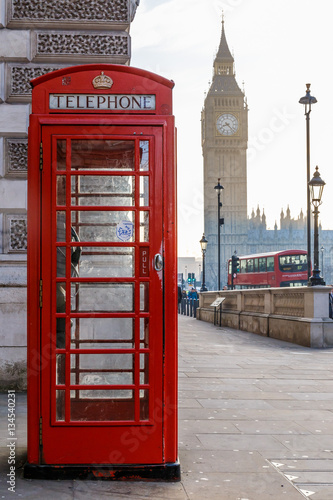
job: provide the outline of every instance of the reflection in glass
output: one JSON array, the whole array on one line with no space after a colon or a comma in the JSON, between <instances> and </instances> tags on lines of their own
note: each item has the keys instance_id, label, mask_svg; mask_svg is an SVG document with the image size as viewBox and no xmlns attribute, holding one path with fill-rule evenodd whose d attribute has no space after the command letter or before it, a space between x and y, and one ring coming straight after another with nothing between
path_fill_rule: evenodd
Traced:
<instances>
[{"instance_id":1,"label":"reflection in glass","mask_svg":"<svg viewBox=\"0 0 333 500\"><path fill-rule=\"evenodd\" d=\"M78 382L76 379L75 374L71 374L71 384L88 385L128 385L133 384L133 373L124 371L118 372L105 372L103 373L96 371L87 372L84 371L80 372Z\"/></svg>"},{"instance_id":2,"label":"reflection in glass","mask_svg":"<svg viewBox=\"0 0 333 500\"><path fill-rule=\"evenodd\" d=\"M149 169L149 141L140 141L140 170L148 171Z\"/></svg>"},{"instance_id":3,"label":"reflection in glass","mask_svg":"<svg viewBox=\"0 0 333 500\"><path fill-rule=\"evenodd\" d=\"M56 217L57 219L57 242L65 242L66 240L66 212L64 211L57 211Z\"/></svg>"},{"instance_id":4,"label":"reflection in glass","mask_svg":"<svg viewBox=\"0 0 333 500\"><path fill-rule=\"evenodd\" d=\"M56 282L56 313L66 313L66 284L61 282ZM56 317L56 347L60 349L66 348L65 347L66 317Z\"/></svg>"},{"instance_id":5,"label":"reflection in glass","mask_svg":"<svg viewBox=\"0 0 333 500\"><path fill-rule=\"evenodd\" d=\"M75 139L71 141L72 166L71 166L72 170L134 170L134 141L116 140Z\"/></svg>"},{"instance_id":6,"label":"reflection in glass","mask_svg":"<svg viewBox=\"0 0 333 500\"><path fill-rule=\"evenodd\" d=\"M56 393L56 420L59 421L65 421L65 391L63 390L57 390Z\"/></svg>"},{"instance_id":7,"label":"reflection in glass","mask_svg":"<svg viewBox=\"0 0 333 500\"><path fill-rule=\"evenodd\" d=\"M66 204L66 176L62 175L60 177L60 175L56 177L56 204L60 206L62 205L65 206Z\"/></svg>"},{"instance_id":8,"label":"reflection in glass","mask_svg":"<svg viewBox=\"0 0 333 500\"><path fill-rule=\"evenodd\" d=\"M149 204L149 177L147 176L141 176L140 179L140 206L148 206Z\"/></svg>"},{"instance_id":9,"label":"reflection in glass","mask_svg":"<svg viewBox=\"0 0 333 500\"><path fill-rule=\"evenodd\" d=\"M64 139L60 139L62 140L57 140L57 170L66 170L66 140Z\"/></svg>"},{"instance_id":10,"label":"reflection in glass","mask_svg":"<svg viewBox=\"0 0 333 500\"><path fill-rule=\"evenodd\" d=\"M90 349L115 348L122 349L134 347L134 319L130 318L72 318L72 347L75 348Z\"/></svg>"},{"instance_id":11,"label":"reflection in glass","mask_svg":"<svg viewBox=\"0 0 333 500\"><path fill-rule=\"evenodd\" d=\"M149 318L140 318L140 348L148 348L149 346Z\"/></svg>"},{"instance_id":12,"label":"reflection in glass","mask_svg":"<svg viewBox=\"0 0 333 500\"><path fill-rule=\"evenodd\" d=\"M140 242L148 242L149 240L149 212L147 211L141 211L140 214Z\"/></svg>"},{"instance_id":13,"label":"reflection in glass","mask_svg":"<svg viewBox=\"0 0 333 500\"><path fill-rule=\"evenodd\" d=\"M147 282L143 282L145 283L140 283L140 311L147 312L149 311L149 283Z\"/></svg>"},{"instance_id":14,"label":"reflection in glass","mask_svg":"<svg viewBox=\"0 0 333 500\"><path fill-rule=\"evenodd\" d=\"M57 247L57 277L65 277L66 275L66 247L58 246Z\"/></svg>"},{"instance_id":15,"label":"reflection in glass","mask_svg":"<svg viewBox=\"0 0 333 500\"><path fill-rule=\"evenodd\" d=\"M134 222L135 214L131 211L95 211L91 210L83 211L73 211L71 215L72 225L74 225L76 231L81 242L133 242L135 237ZM125 235L126 222L129 222L130 231Z\"/></svg>"},{"instance_id":16,"label":"reflection in glass","mask_svg":"<svg viewBox=\"0 0 333 500\"><path fill-rule=\"evenodd\" d=\"M71 310L74 312L131 312L134 310L134 283L71 283Z\"/></svg>"},{"instance_id":17,"label":"reflection in glass","mask_svg":"<svg viewBox=\"0 0 333 500\"><path fill-rule=\"evenodd\" d=\"M140 392L140 420L148 420L149 418L149 391L146 389L141 389Z\"/></svg>"},{"instance_id":18,"label":"reflection in glass","mask_svg":"<svg viewBox=\"0 0 333 500\"><path fill-rule=\"evenodd\" d=\"M135 249L132 247L83 247L80 259L79 270L79 276L92 278L97 277L130 277L134 276L135 267L134 264L134 257Z\"/></svg>"},{"instance_id":19,"label":"reflection in glass","mask_svg":"<svg viewBox=\"0 0 333 500\"><path fill-rule=\"evenodd\" d=\"M149 365L148 361L149 359L149 354L147 353L141 353L140 356L140 383L141 385L149 383L149 379L148 375Z\"/></svg>"},{"instance_id":20,"label":"reflection in glass","mask_svg":"<svg viewBox=\"0 0 333 500\"><path fill-rule=\"evenodd\" d=\"M134 206L134 196L135 192L134 185L134 177L130 176L110 176L102 175L98 176L92 175L80 176L72 176L71 181L71 202L73 206L77 205L84 206L90 205L95 206L101 205L106 206Z\"/></svg>"},{"instance_id":21,"label":"reflection in glass","mask_svg":"<svg viewBox=\"0 0 333 500\"><path fill-rule=\"evenodd\" d=\"M56 357L56 383L57 385L61 385L65 384L65 363L66 355L64 354L57 354Z\"/></svg>"}]
</instances>

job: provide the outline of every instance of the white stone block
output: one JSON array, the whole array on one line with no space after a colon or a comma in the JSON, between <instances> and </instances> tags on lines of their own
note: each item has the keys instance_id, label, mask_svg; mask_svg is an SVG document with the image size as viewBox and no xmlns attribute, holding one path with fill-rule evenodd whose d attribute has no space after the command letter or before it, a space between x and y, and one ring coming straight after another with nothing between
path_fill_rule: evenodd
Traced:
<instances>
[{"instance_id":1,"label":"white stone block","mask_svg":"<svg viewBox=\"0 0 333 500\"><path fill-rule=\"evenodd\" d=\"M3 288L0 288L0 325L6 325L6 328L0 328L0 345L4 347L23 346L27 346L27 336L26 332L27 328L27 307L26 303L27 297L26 288L16 288L7 287Z\"/></svg>"},{"instance_id":2,"label":"white stone block","mask_svg":"<svg viewBox=\"0 0 333 500\"><path fill-rule=\"evenodd\" d=\"M26 137L28 129L29 116L30 108L29 104L20 105L3 103L0 106L0 135L5 136Z\"/></svg>"},{"instance_id":3,"label":"white stone block","mask_svg":"<svg viewBox=\"0 0 333 500\"><path fill-rule=\"evenodd\" d=\"M10 265L6 262L6 265L0 266L0 285L5 286L27 286L27 270L26 266ZM6 260L2 259L3 263Z\"/></svg>"},{"instance_id":4,"label":"white stone block","mask_svg":"<svg viewBox=\"0 0 333 500\"><path fill-rule=\"evenodd\" d=\"M5 73L4 63L0 63L0 103L2 103L4 101L5 97L4 98L5 90L5 82L4 71Z\"/></svg>"},{"instance_id":5,"label":"white stone block","mask_svg":"<svg viewBox=\"0 0 333 500\"><path fill-rule=\"evenodd\" d=\"M0 180L0 191L1 209L26 209L26 187L27 181L22 179L23 180L9 180L4 178Z\"/></svg>"},{"instance_id":6,"label":"white stone block","mask_svg":"<svg viewBox=\"0 0 333 500\"><path fill-rule=\"evenodd\" d=\"M28 62L30 59L30 32L21 30L14 30L2 29L0 32L0 61L17 61Z\"/></svg>"},{"instance_id":7,"label":"white stone block","mask_svg":"<svg viewBox=\"0 0 333 500\"><path fill-rule=\"evenodd\" d=\"M5 168L4 165L4 140L1 136L0 138L0 177L3 177L4 175Z\"/></svg>"}]
</instances>

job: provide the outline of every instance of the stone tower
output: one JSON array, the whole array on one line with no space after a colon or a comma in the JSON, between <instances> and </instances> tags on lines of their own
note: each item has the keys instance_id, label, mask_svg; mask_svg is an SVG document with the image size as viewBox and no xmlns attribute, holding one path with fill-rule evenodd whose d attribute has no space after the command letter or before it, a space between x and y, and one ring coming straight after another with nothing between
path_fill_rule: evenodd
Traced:
<instances>
[{"instance_id":1,"label":"stone tower","mask_svg":"<svg viewBox=\"0 0 333 500\"><path fill-rule=\"evenodd\" d=\"M218 207L217 194L213 187L217 185L219 179L224 188L221 195L221 215L224 219L224 223L221 227L221 284L225 285L227 281L227 261L236 250L239 255L244 254L247 237L247 181L246 156L248 133L248 110L244 94L237 84L234 68L234 59L227 44L224 27L224 21L222 21L222 30L219 48L215 57L212 82L206 97L202 114L202 142L204 165L204 229L208 244L206 256L206 284L210 290L217 289L218 235Z\"/></svg>"}]
</instances>

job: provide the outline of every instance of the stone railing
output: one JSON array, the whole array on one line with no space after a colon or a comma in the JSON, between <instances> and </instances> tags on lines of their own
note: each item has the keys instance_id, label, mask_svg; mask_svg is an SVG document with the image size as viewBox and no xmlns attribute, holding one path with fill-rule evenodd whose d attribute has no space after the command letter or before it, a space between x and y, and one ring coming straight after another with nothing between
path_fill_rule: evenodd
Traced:
<instances>
[{"instance_id":1,"label":"stone railing","mask_svg":"<svg viewBox=\"0 0 333 500\"><path fill-rule=\"evenodd\" d=\"M329 317L329 295L330 287L319 287L279 288L205 292L199 295L199 307L197 311L197 319L206 321L257 334L291 342L304 346L320 348L327 347L333 347L333 322ZM216 308L210 305L219 297L224 297L223 305Z\"/></svg>"}]
</instances>

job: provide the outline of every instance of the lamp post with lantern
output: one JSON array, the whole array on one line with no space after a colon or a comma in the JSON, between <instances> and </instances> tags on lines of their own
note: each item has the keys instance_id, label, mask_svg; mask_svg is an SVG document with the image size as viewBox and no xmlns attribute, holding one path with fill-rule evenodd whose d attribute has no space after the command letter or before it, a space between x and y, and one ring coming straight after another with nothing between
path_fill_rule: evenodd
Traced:
<instances>
[{"instance_id":1,"label":"lamp post with lantern","mask_svg":"<svg viewBox=\"0 0 333 500\"><path fill-rule=\"evenodd\" d=\"M309 188L310 176L310 118L311 106L317 102L316 98L310 94L310 88L311 84L307 83L306 86L306 95L298 101L305 106L306 126L306 153L307 175L307 243L308 265L308 280L310 280L311 272L311 220L310 216L311 212L311 204Z\"/></svg>"},{"instance_id":2,"label":"lamp post with lantern","mask_svg":"<svg viewBox=\"0 0 333 500\"><path fill-rule=\"evenodd\" d=\"M325 183L321 178L317 167L312 179L311 179L309 183L309 190L312 204L314 208L313 215L314 213L314 265L312 275L309 284L310 286L325 285L324 279L320 276L319 261L319 248L318 225L318 218L319 212L318 208L322 203L322 195Z\"/></svg>"},{"instance_id":3,"label":"lamp post with lantern","mask_svg":"<svg viewBox=\"0 0 333 500\"><path fill-rule=\"evenodd\" d=\"M218 285L217 289L220 290L221 288L221 268L220 257L221 253L220 242L220 228L224 223L224 218L221 218L220 213L222 205L222 203L220 199L222 190L224 189L222 185L220 183L220 178L218 178L218 184L213 188L216 190L218 198L218 215L217 219L218 225L217 223L218 249Z\"/></svg>"},{"instance_id":4,"label":"lamp post with lantern","mask_svg":"<svg viewBox=\"0 0 333 500\"><path fill-rule=\"evenodd\" d=\"M204 233L200 241L201 248L202 254L202 286L201 284L200 292L203 292L208 291L205 282L205 260L207 247L208 241L205 237L205 235Z\"/></svg>"}]
</instances>

